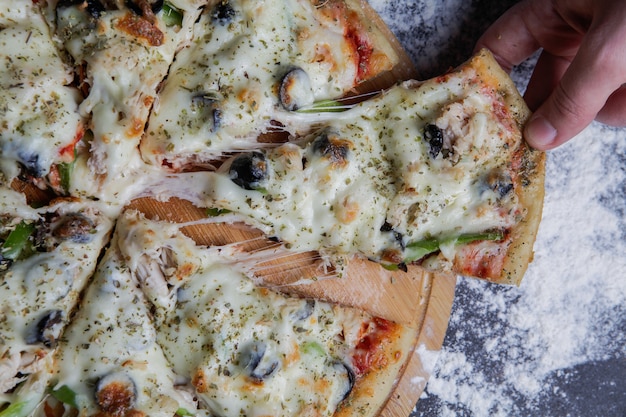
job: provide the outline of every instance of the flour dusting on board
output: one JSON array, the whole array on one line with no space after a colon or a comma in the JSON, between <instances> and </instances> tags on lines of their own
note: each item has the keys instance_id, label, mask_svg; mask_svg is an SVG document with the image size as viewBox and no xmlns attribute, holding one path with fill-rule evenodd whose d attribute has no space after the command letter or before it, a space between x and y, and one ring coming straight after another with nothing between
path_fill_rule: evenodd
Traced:
<instances>
[{"instance_id":1,"label":"flour dusting on board","mask_svg":"<svg viewBox=\"0 0 626 417\"><path fill-rule=\"evenodd\" d=\"M626 356L626 164L625 131L594 125L568 144L549 153L544 214L535 250L535 258L519 288L497 286L470 279L460 279L446 342L438 360L434 375L430 380L414 414L418 416L525 416L542 409L548 395L559 398L567 415L587 415L583 411L568 409L568 396L577 394L567 387L576 377L576 366ZM607 404L606 415L618 415L620 404ZM613 382L607 374L607 384L624 384L623 378ZM437 404L429 403L429 396L436 397Z\"/></svg>"}]
</instances>

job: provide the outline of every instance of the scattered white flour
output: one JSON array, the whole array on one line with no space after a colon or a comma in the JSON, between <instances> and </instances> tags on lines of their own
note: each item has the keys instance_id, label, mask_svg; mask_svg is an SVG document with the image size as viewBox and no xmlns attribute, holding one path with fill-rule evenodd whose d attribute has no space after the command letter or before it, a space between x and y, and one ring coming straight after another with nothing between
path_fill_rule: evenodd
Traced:
<instances>
[{"instance_id":1,"label":"scattered white flour","mask_svg":"<svg viewBox=\"0 0 626 417\"><path fill-rule=\"evenodd\" d=\"M440 402L437 416L500 416L529 415L544 395L563 395L563 408L567 411L566 393L550 392L555 389L551 376L580 364L614 358L626 358L626 197L626 131L593 125L567 145L549 153L544 214L535 248L535 258L519 288L505 288L470 279L462 279L455 303L446 344L439 357L435 373L429 380L424 398L435 394Z\"/></svg>"}]
</instances>

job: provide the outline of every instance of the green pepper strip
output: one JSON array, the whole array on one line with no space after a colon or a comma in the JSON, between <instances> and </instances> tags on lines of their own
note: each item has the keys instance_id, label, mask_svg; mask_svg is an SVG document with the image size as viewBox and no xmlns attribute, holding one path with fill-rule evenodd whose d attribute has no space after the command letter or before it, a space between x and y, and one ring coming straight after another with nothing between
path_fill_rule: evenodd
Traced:
<instances>
[{"instance_id":1,"label":"green pepper strip","mask_svg":"<svg viewBox=\"0 0 626 417\"><path fill-rule=\"evenodd\" d=\"M440 240L432 238L410 243L406 246L404 263L410 263L416 261L438 250L441 245L453 243L456 245L466 244L478 241L497 241L503 239L503 234L500 232L486 232L484 233L472 233L464 234L451 238Z\"/></svg>"},{"instance_id":2,"label":"green pepper strip","mask_svg":"<svg viewBox=\"0 0 626 417\"><path fill-rule=\"evenodd\" d=\"M207 216L212 217L216 217L221 215L224 214L230 213L231 211L227 209L215 208L207 208L206 211Z\"/></svg>"},{"instance_id":3,"label":"green pepper strip","mask_svg":"<svg viewBox=\"0 0 626 417\"><path fill-rule=\"evenodd\" d=\"M12 260L18 260L28 247L29 242L29 238L35 230L35 223L26 223L25 221L21 221L9 235L3 244L1 252L3 257Z\"/></svg>"},{"instance_id":4,"label":"green pepper strip","mask_svg":"<svg viewBox=\"0 0 626 417\"><path fill-rule=\"evenodd\" d=\"M72 389L65 385L64 385L59 388L55 390L50 390L50 394L59 401L65 404L69 405L74 408L77 408L76 399L76 393Z\"/></svg>"},{"instance_id":5,"label":"green pepper strip","mask_svg":"<svg viewBox=\"0 0 626 417\"><path fill-rule=\"evenodd\" d=\"M332 112L341 112L347 110L348 107L335 100L324 100L314 103L310 106L306 107L296 110L296 112L303 113L309 113Z\"/></svg>"},{"instance_id":6,"label":"green pepper strip","mask_svg":"<svg viewBox=\"0 0 626 417\"><path fill-rule=\"evenodd\" d=\"M326 356L326 353L324 349L319 343L315 342L311 341L313 342L308 342L303 344L302 346L302 350L305 354L321 356Z\"/></svg>"},{"instance_id":7,"label":"green pepper strip","mask_svg":"<svg viewBox=\"0 0 626 417\"><path fill-rule=\"evenodd\" d=\"M182 27L183 16L182 12L177 9L172 5L168 2L166 0L163 4L162 13L163 11L162 18L167 27L176 26Z\"/></svg>"},{"instance_id":8,"label":"green pepper strip","mask_svg":"<svg viewBox=\"0 0 626 417\"><path fill-rule=\"evenodd\" d=\"M71 176L74 166L75 160L69 163L62 163L57 165L58 170L60 178L60 183L62 188L65 192L69 192L71 181Z\"/></svg>"},{"instance_id":9,"label":"green pepper strip","mask_svg":"<svg viewBox=\"0 0 626 417\"><path fill-rule=\"evenodd\" d=\"M31 401L27 400L25 401L15 402L0 412L0 417L24 417L28 415L33 411L37 404L37 401Z\"/></svg>"}]
</instances>

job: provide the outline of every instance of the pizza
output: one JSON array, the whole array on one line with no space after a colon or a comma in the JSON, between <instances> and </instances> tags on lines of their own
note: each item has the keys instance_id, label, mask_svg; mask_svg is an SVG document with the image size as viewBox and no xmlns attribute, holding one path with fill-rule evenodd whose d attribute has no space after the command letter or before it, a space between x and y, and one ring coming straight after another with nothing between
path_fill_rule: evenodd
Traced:
<instances>
[{"instance_id":1,"label":"pizza","mask_svg":"<svg viewBox=\"0 0 626 417\"><path fill-rule=\"evenodd\" d=\"M200 407L213 415L352 415L357 414L374 415L386 397L375 394L379 388L385 393L414 344L414 330L353 308L281 294L255 285L245 274L238 255L225 247L203 248L180 232L178 225L150 220L131 209L119 217L115 235L73 321L65 333L56 356L51 395L42 405L43 409L56 410L60 402L90 416L102 412L112 415L195 415Z\"/></svg>"},{"instance_id":2,"label":"pizza","mask_svg":"<svg viewBox=\"0 0 626 417\"><path fill-rule=\"evenodd\" d=\"M2 242L0 254L1 293L0 322L0 404L13 404L8 408L21 407L22 411L15 415L27 415L47 389L48 377L53 365L53 355L66 325L70 320L78 302L80 295L94 271L101 251L108 241L112 222L94 202L69 198L57 199L46 206L35 209L27 204L24 195L3 186L0 190L0 237Z\"/></svg>"},{"instance_id":3,"label":"pizza","mask_svg":"<svg viewBox=\"0 0 626 417\"><path fill-rule=\"evenodd\" d=\"M460 274L507 284L519 284L532 257L532 247L541 216L545 155L526 146L521 131L530 114L514 85L487 50L479 52L466 63L434 79L376 84L403 62L402 53L362 0L20 0L0 4L0 57L4 63L0 103L0 416L289 415L376 415L387 400L414 346L419 326L385 317L357 300L349 302L307 290L306 284L331 279L339 286L350 281L350 265L365 263L375 275L425 273ZM301 286L274 285L262 277L268 261L286 277L285 257L294 255L321 261L305 272L297 266L288 271ZM190 224L169 215L183 206L175 202L163 215L155 213L169 201L183 201L201 212ZM189 224L211 231L210 238L187 232ZM235 229L243 231L233 242L227 239ZM138 200L150 203L138 211Z\"/></svg>"},{"instance_id":4,"label":"pizza","mask_svg":"<svg viewBox=\"0 0 626 417\"><path fill-rule=\"evenodd\" d=\"M188 1L173 1L152 3L147 1L113 2L49 0L45 6L50 29L76 73L76 83L84 95L77 112L88 121L88 134L77 153L77 159L73 164L73 173L67 192L108 200L119 199L120 183L127 181L130 175L141 171L141 158L137 148L159 87L165 77L177 51L190 42L191 25L200 13L200 2Z\"/></svg>"},{"instance_id":5,"label":"pizza","mask_svg":"<svg viewBox=\"0 0 626 417\"><path fill-rule=\"evenodd\" d=\"M51 36L43 16L32 2L3 2L0 11L0 44L3 50L1 57L4 69L0 76L0 170L9 180L19 175L30 178L32 182L42 187L50 186L61 191L68 181L67 168L74 158L74 148L84 135L84 119L77 111L80 100L78 89L73 84L73 71L65 63Z\"/></svg>"},{"instance_id":6,"label":"pizza","mask_svg":"<svg viewBox=\"0 0 626 417\"><path fill-rule=\"evenodd\" d=\"M215 215L214 222L245 222L282 241L286 247L297 252L318 251L334 264L343 264L355 254L393 269L405 269L407 264L417 263L430 270L447 271L491 280L495 282L519 284L532 255L532 246L540 218L542 196L543 154L530 149L522 139L521 128L528 115L527 109L491 55L484 51L454 71L425 82L407 81L341 112L294 115L300 124L305 117L310 127L306 134L279 146L239 153L229 158L214 173L194 174L193 189L182 187L173 188L168 180L153 188L155 193L192 199Z\"/></svg>"}]
</instances>

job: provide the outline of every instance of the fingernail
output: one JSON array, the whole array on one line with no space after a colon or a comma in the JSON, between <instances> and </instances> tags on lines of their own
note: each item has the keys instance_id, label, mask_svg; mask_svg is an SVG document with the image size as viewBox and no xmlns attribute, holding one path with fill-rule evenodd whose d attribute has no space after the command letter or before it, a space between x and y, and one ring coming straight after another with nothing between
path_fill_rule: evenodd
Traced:
<instances>
[{"instance_id":1,"label":"fingernail","mask_svg":"<svg viewBox=\"0 0 626 417\"><path fill-rule=\"evenodd\" d=\"M541 116L533 116L528 123L524 132L526 140L531 146L541 148L550 146L554 141L558 132L548 120Z\"/></svg>"}]
</instances>

